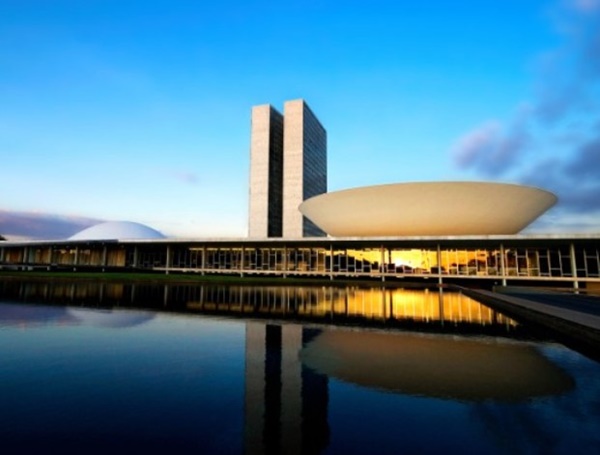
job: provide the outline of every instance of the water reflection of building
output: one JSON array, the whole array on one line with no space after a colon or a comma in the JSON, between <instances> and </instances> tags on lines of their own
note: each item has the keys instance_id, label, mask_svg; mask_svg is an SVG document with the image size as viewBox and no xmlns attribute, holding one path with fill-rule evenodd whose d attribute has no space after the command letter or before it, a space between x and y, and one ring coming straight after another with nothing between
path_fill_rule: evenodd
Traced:
<instances>
[{"instance_id":1,"label":"water reflection of building","mask_svg":"<svg viewBox=\"0 0 600 455\"><path fill-rule=\"evenodd\" d=\"M77 309L69 307L44 305L25 305L6 302L0 302L0 326L18 326L23 328L47 325L86 325L110 328L126 328L143 324L154 318L155 313L147 311L121 311L109 309L100 310L92 308L83 308Z\"/></svg>"},{"instance_id":2,"label":"water reflection of building","mask_svg":"<svg viewBox=\"0 0 600 455\"><path fill-rule=\"evenodd\" d=\"M330 402L329 380L336 380L362 388L406 395L456 401L475 405L498 402L529 402L532 398L558 396L572 390L575 384L573 378L531 344L493 338L444 336L402 332L362 331L343 329L307 329L298 325L277 325L267 322L254 321L246 323L245 372L244 446L246 454L321 454L330 444L329 408L335 409L335 401Z\"/></svg>"},{"instance_id":3,"label":"water reflection of building","mask_svg":"<svg viewBox=\"0 0 600 455\"><path fill-rule=\"evenodd\" d=\"M0 281L0 298L25 302L99 306L104 308L117 307L149 308L170 311L190 312L238 317L247 317L323 322L330 324L355 324L418 329L441 332L463 332L518 337L521 329L514 321L460 293L433 289L429 290L374 287L298 286L245 286L174 284L73 282L42 280L32 282L17 280Z\"/></svg>"},{"instance_id":4,"label":"water reflection of building","mask_svg":"<svg viewBox=\"0 0 600 455\"><path fill-rule=\"evenodd\" d=\"M572 378L530 344L497 338L451 336L406 332L353 331L341 329L323 331L301 354L302 363L329 377L365 387L412 395L478 402L489 400L502 401L523 401L536 397L558 395L572 389L575 385Z\"/></svg>"},{"instance_id":5,"label":"water reflection of building","mask_svg":"<svg viewBox=\"0 0 600 455\"><path fill-rule=\"evenodd\" d=\"M325 375L317 373L303 365L299 359L300 350L320 331L303 328L298 325L276 325L250 321L246 326L245 403L245 432L244 436L245 450L246 454L281 454L317 454L327 447L329 438L329 428L327 419L328 399L328 380Z\"/></svg>"}]
</instances>

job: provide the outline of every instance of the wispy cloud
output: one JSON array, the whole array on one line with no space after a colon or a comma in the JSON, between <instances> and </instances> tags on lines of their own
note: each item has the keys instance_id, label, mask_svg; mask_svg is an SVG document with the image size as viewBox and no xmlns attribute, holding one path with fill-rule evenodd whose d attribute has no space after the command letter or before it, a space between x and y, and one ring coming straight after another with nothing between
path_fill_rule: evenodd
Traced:
<instances>
[{"instance_id":1,"label":"wispy cloud","mask_svg":"<svg viewBox=\"0 0 600 455\"><path fill-rule=\"evenodd\" d=\"M473 171L486 177L500 178L547 188L559 195L559 206L554 210L562 216L574 216L592 213L600 214L600 0L569 0L558 4L554 12L556 29L562 38L562 43L558 48L538 56L538 74L534 84L534 101L516 108L513 118L504 125L500 121L487 122L464 134L456 143L451 152L455 165L461 169ZM571 226L587 225L588 220L584 223L572 222Z\"/></svg>"},{"instance_id":2,"label":"wispy cloud","mask_svg":"<svg viewBox=\"0 0 600 455\"><path fill-rule=\"evenodd\" d=\"M81 230L104 221L98 219L42 213L22 212L16 211L0 210L0 234L9 240L14 238L25 239L62 239L70 237Z\"/></svg>"},{"instance_id":3,"label":"wispy cloud","mask_svg":"<svg viewBox=\"0 0 600 455\"><path fill-rule=\"evenodd\" d=\"M488 157L494 154L496 145L500 132L501 126L499 122L495 121L488 121L466 134L458 140L454 148L454 158L456 163L462 167L478 167Z\"/></svg>"},{"instance_id":4,"label":"wispy cloud","mask_svg":"<svg viewBox=\"0 0 600 455\"><path fill-rule=\"evenodd\" d=\"M174 179L183 183L190 184L197 184L199 181L198 175L192 172L184 171L175 171L171 173L171 175Z\"/></svg>"},{"instance_id":5,"label":"wispy cloud","mask_svg":"<svg viewBox=\"0 0 600 455\"><path fill-rule=\"evenodd\" d=\"M559 203L557 207L558 212L564 215L600 214L600 126L596 132L596 137L577 145L573 153L567 157L560 157L536 162L520 177L522 182L550 189L559 195Z\"/></svg>"},{"instance_id":6,"label":"wispy cloud","mask_svg":"<svg viewBox=\"0 0 600 455\"><path fill-rule=\"evenodd\" d=\"M581 12L586 13L597 11L600 9L600 0L572 0L570 3L572 7L576 10Z\"/></svg>"},{"instance_id":7,"label":"wispy cloud","mask_svg":"<svg viewBox=\"0 0 600 455\"><path fill-rule=\"evenodd\" d=\"M503 128L501 123L497 121L489 121L469 132L459 139L453 148L454 161L460 168L471 168L488 177L497 177L501 176L519 164L519 160L530 144L529 120L530 111L524 106L508 128Z\"/></svg>"}]
</instances>

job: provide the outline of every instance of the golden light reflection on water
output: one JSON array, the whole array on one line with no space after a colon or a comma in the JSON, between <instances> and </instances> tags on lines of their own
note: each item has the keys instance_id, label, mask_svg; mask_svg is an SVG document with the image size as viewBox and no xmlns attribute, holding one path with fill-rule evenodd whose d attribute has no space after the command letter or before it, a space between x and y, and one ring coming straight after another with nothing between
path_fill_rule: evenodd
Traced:
<instances>
[{"instance_id":1,"label":"golden light reflection on water","mask_svg":"<svg viewBox=\"0 0 600 455\"><path fill-rule=\"evenodd\" d=\"M443 321L452 323L497 324L515 326L515 322L472 299L458 292L446 292L439 290L342 287L230 287L226 298L216 289L204 296L203 301L188 302L188 309L219 311L226 310L263 313L273 315L282 315L293 313L300 316L313 317L340 316L376 320L409 320L423 322Z\"/></svg>"},{"instance_id":2,"label":"golden light reflection on water","mask_svg":"<svg viewBox=\"0 0 600 455\"><path fill-rule=\"evenodd\" d=\"M308 319L329 319L334 318L368 322L409 321L424 323L441 323L504 326L508 329L518 326L514 321L460 293L439 288L426 289L355 286L281 286L158 284L74 282L50 282L16 283L12 282L3 286L2 292L18 300L59 302L69 304L83 304L109 306L157 307L179 309L195 312L209 312L271 316L276 317L298 317Z\"/></svg>"},{"instance_id":3,"label":"golden light reflection on water","mask_svg":"<svg viewBox=\"0 0 600 455\"><path fill-rule=\"evenodd\" d=\"M255 316L335 322L357 321L366 327L397 320L400 327L403 321L429 323L433 332L439 332L442 323L451 328L452 336L433 336L415 332L397 331L381 333L374 331L348 331L338 327L324 330L299 352L302 337L295 337L298 348L294 353L303 364L323 374L360 385L411 394L465 400L522 400L532 397L559 394L573 387L572 381L540 354L532 345L506 339L522 337L516 323L458 292L451 292L440 289L410 289L348 286L251 286L106 283L49 283L19 284L2 287L4 294L12 294L26 301L41 298L57 303L99 305L103 308L114 306L154 308L197 313L212 313L248 316L256 324L274 324L256 321ZM105 326L107 317L115 327L112 315L102 312L80 312L71 309L65 313L43 314L40 318L61 323L86 323ZM26 306L15 306L6 324L40 323L25 311ZM138 324L150 318L152 313L136 314L117 321L120 327ZM292 324L281 333L286 334L300 330L300 325ZM493 337L472 336L490 333ZM471 336L462 338L463 330Z\"/></svg>"}]
</instances>

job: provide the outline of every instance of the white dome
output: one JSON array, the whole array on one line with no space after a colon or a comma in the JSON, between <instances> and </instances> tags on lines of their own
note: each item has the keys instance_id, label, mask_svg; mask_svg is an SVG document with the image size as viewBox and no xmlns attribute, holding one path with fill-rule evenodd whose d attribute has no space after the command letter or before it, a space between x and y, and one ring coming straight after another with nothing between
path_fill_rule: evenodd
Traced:
<instances>
[{"instance_id":1,"label":"white dome","mask_svg":"<svg viewBox=\"0 0 600 455\"><path fill-rule=\"evenodd\" d=\"M334 237L353 236L425 236L448 235L499 235L516 234L552 206L558 200L552 193L536 188L519 185L484 182L415 182L362 187L322 194L306 200L300 205L299 210L325 232Z\"/></svg>"},{"instance_id":2,"label":"white dome","mask_svg":"<svg viewBox=\"0 0 600 455\"><path fill-rule=\"evenodd\" d=\"M95 225L85 229L70 237L70 240L111 240L134 239L162 239L166 237L159 232L145 225L139 223L124 221L117 221L113 222L107 222Z\"/></svg>"}]
</instances>

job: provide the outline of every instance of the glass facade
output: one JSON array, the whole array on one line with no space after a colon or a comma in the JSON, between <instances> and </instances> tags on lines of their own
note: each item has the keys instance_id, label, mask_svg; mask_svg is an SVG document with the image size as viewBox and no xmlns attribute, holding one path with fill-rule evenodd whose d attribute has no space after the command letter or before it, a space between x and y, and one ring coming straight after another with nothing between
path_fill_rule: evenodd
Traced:
<instances>
[{"instance_id":1,"label":"glass facade","mask_svg":"<svg viewBox=\"0 0 600 455\"><path fill-rule=\"evenodd\" d=\"M336 277L393 278L436 278L440 282L457 278L506 280L569 281L600 281L600 238L581 239L555 238L529 240L524 238L493 242L488 239L450 240L435 242L403 242L395 240L376 242L344 240L280 242L251 241L227 242L179 242L175 241L137 242L93 242L82 244L76 242L34 243L15 244L4 242L0 247L0 268L75 268L79 270L95 268L107 268L173 272L189 272L221 274Z\"/></svg>"}]
</instances>

